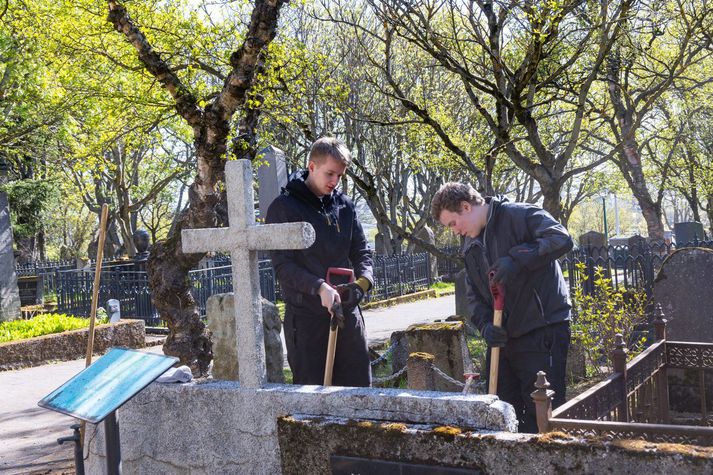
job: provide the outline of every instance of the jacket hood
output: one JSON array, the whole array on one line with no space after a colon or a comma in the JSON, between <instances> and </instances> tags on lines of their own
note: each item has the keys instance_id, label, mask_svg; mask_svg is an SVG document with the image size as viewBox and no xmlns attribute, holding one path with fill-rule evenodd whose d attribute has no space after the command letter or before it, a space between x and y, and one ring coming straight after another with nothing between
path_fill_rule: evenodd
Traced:
<instances>
[{"instance_id":1,"label":"jacket hood","mask_svg":"<svg viewBox=\"0 0 713 475\"><path fill-rule=\"evenodd\" d=\"M302 201L307 203L317 208L321 208L324 206L328 206L333 200L337 193L341 193L340 191L334 190L330 195L326 195L320 199L312 192L306 184L306 180L309 174L309 170L298 170L290 175L287 185L283 188L283 192L285 191L293 195Z\"/></svg>"}]
</instances>

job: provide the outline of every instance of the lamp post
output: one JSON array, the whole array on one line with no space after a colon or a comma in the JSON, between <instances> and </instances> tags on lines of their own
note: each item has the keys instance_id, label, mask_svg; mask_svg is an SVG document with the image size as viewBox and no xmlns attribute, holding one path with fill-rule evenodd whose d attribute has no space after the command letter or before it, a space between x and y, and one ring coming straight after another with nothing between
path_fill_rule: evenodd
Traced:
<instances>
[{"instance_id":1,"label":"lamp post","mask_svg":"<svg viewBox=\"0 0 713 475\"><path fill-rule=\"evenodd\" d=\"M605 241L608 241L608 231L607 224L606 203L606 196L602 196L603 216L603 223L604 229Z\"/></svg>"}]
</instances>

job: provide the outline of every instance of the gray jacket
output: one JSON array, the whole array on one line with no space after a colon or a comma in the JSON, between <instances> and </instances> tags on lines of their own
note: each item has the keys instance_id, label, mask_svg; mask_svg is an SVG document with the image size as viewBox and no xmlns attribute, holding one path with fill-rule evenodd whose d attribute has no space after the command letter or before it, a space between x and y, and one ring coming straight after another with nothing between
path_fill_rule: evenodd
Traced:
<instances>
[{"instance_id":1,"label":"gray jacket","mask_svg":"<svg viewBox=\"0 0 713 475\"><path fill-rule=\"evenodd\" d=\"M511 338L516 338L539 328L569 319L571 307L568 288L557 259L573 248L573 241L565 228L546 211L534 205L522 203L512 203L493 197L489 197L485 199L490 205L488 221L483 232L477 238L466 244L465 259L469 305L474 325L482 332L484 326L493 320L493 302L489 286L488 271L498 258L508 255L520 266L520 272L505 285L505 308L503 314L503 326Z\"/></svg>"}]
</instances>

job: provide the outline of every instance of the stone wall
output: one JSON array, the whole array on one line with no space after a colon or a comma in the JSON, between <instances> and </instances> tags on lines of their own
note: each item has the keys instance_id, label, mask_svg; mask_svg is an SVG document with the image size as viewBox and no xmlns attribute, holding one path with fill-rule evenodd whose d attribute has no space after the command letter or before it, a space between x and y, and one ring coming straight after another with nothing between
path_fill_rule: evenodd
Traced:
<instances>
[{"instance_id":1,"label":"stone wall","mask_svg":"<svg viewBox=\"0 0 713 475\"><path fill-rule=\"evenodd\" d=\"M56 334L46 335L29 339L10 342L0 343L0 371L16 369L40 365L53 360L66 361L81 358L86 355L88 335L88 329L81 329ZM143 320L123 320L117 323L100 325L95 326L94 353L101 354L114 345L132 348L141 348L145 346L145 332Z\"/></svg>"},{"instance_id":2,"label":"stone wall","mask_svg":"<svg viewBox=\"0 0 713 475\"><path fill-rule=\"evenodd\" d=\"M517 428L513 407L500 401L494 396L412 391L408 390L330 387L269 384L260 389L241 388L236 381L210 381L181 384L152 384L119 409L118 413L121 442L123 475L138 474L280 474L281 459L277 433L277 418L290 414L301 413L350 418L362 417L388 421L408 421L417 423L450 424L485 430L513 431ZM106 474L105 444L102 424L96 426L89 424L85 439L89 445L85 449L89 455L85 465L87 474Z\"/></svg>"},{"instance_id":3,"label":"stone wall","mask_svg":"<svg viewBox=\"0 0 713 475\"><path fill-rule=\"evenodd\" d=\"M452 473L515 473L530 474L601 473L662 475L667 474L698 474L713 473L713 449L673 444L657 444L641 441L608 442L574 439L560 433L536 435L497 433L485 434L471 433L455 427L440 427L399 424L384 424L380 421L333 419L317 419L306 416L282 417L278 422L278 428L283 475L297 474L324 475L335 473L347 473L340 470L332 471L339 462L352 457L386 462L384 467L361 467L360 473L398 473L398 463L444 467L455 469ZM342 459L331 464L330 456L338 456Z\"/></svg>"}]
</instances>

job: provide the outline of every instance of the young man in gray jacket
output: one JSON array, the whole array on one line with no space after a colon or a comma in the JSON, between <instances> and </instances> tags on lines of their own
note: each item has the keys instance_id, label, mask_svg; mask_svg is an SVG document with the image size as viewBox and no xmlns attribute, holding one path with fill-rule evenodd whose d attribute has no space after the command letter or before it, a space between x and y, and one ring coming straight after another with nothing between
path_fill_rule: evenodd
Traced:
<instances>
[{"instance_id":1,"label":"young man in gray jacket","mask_svg":"<svg viewBox=\"0 0 713 475\"><path fill-rule=\"evenodd\" d=\"M432 199L432 214L435 219L459 235L466 237L465 262L469 307L472 312L471 319L490 347L501 347L497 390L499 398L513 405L518 416L520 432L537 432L535 408L531 396L538 371L545 371L555 393L553 404L555 408L565 401L566 379L565 370L570 338L569 320L571 307L568 289L557 259L573 248L573 242L566 229L542 208L530 204L509 202L495 197L483 197L468 184L452 182L442 186ZM491 283L504 285L505 304L502 327L493 326L493 301L490 289Z\"/></svg>"}]
</instances>

